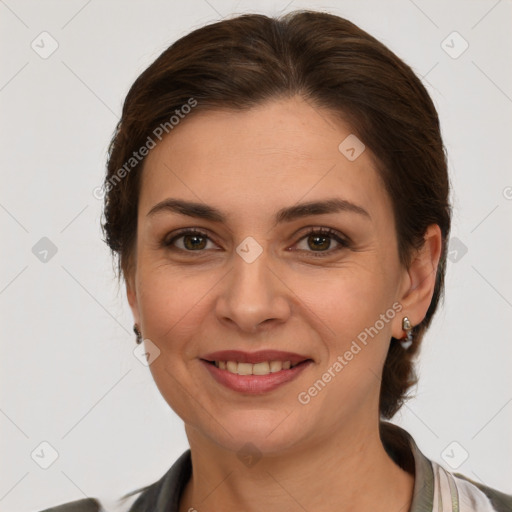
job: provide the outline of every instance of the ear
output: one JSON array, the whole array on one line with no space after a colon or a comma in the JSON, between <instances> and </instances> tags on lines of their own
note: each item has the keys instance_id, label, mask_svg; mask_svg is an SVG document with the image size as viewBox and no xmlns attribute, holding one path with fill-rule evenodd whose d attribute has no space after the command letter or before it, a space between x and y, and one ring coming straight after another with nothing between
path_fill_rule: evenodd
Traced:
<instances>
[{"instance_id":1,"label":"ear","mask_svg":"<svg viewBox=\"0 0 512 512\"><path fill-rule=\"evenodd\" d=\"M409 268L404 270L402 284L399 297L399 301L403 308L397 317L397 321L393 326L392 336L397 339L403 338L405 333L402 328L402 318L407 316L413 327L419 324L423 320L430 305L434 291L438 266L442 248L442 236L440 228L437 224L432 224L427 229L424 236L424 244L415 254Z\"/></svg>"},{"instance_id":2,"label":"ear","mask_svg":"<svg viewBox=\"0 0 512 512\"><path fill-rule=\"evenodd\" d=\"M127 299L131 309L134 320L140 327L140 316L138 302L137 297L137 293L135 285L135 277L133 271L125 277L126 287Z\"/></svg>"}]
</instances>

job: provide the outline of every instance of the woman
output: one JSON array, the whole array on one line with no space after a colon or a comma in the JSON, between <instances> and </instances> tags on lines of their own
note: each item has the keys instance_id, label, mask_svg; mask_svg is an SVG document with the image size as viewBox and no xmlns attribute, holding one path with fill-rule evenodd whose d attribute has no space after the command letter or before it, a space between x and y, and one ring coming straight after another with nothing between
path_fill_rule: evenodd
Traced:
<instances>
[{"instance_id":1,"label":"woman","mask_svg":"<svg viewBox=\"0 0 512 512\"><path fill-rule=\"evenodd\" d=\"M451 472L425 457L407 432L387 421L399 410L415 380L413 361L442 296L450 225L449 180L437 113L427 92L409 67L379 42L348 21L326 13L303 11L275 19L260 15L245 15L200 28L171 45L131 86L111 145L105 187L105 232L107 244L118 258L119 275L124 277L136 335L162 396L184 422L190 447L159 481L120 499L118 510L143 511L319 510L396 511L512 511L512 497ZM48 510L96 511L102 508L98 500L89 498Z\"/></svg>"}]
</instances>

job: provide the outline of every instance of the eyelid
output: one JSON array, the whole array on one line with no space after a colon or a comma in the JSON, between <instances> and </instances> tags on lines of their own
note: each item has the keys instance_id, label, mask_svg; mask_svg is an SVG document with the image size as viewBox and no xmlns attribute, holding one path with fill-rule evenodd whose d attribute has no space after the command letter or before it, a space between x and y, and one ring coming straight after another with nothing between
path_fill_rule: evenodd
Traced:
<instances>
[{"instance_id":1,"label":"eyelid","mask_svg":"<svg viewBox=\"0 0 512 512\"><path fill-rule=\"evenodd\" d=\"M174 246L173 243L180 238L187 235L198 235L205 238L219 246L215 241L211 234L207 230L203 228L198 228L192 227L190 228L183 228L173 233L172 237L169 239L167 235L162 239L161 246L168 249L174 249L182 252L193 253L200 253L206 250L192 251L188 251Z\"/></svg>"},{"instance_id":2,"label":"eyelid","mask_svg":"<svg viewBox=\"0 0 512 512\"><path fill-rule=\"evenodd\" d=\"M350 247L352 242L347 236L332 228L319 226L309 226L304 228L307 231L301 231L295 234L294 238L299 237L292 245L296 245L309 235L316 234L322 236L328 236L335 240L341 246L334 249L329 249L325 251L309 251L299 250L297 251L310 253L316 256L329 255L341 249ZM185 250L174 246L173 243L180 238L187 235L199 235L218 245L208 231L208 229L191 227L189 228L183 228L173 233L172 238L168 239L167 236L163 238L161 244L164 248L177 250L182 252L199 254L204 253L206 249L196 250L198 251L189 250Z\"/></svg>"},{"instance_id":3,"label":"eyelid","mask_svg":"<svg viewBox=\"0 0 512 512\"><path fill-rule=\"evenodd\" d=\"M296 234L300 238L293 244L296 245L308 236L313 235L325 236L335 240L340 246L334 249L330 248L325 251L305 251L299 250L299 251L308 253L316 257L327 257L340 250L351 247L352 243L348 237L340 232L332 228L319 226L309 226L306 232L302 232L302 234Z\"/></svg>"}]
</instances>

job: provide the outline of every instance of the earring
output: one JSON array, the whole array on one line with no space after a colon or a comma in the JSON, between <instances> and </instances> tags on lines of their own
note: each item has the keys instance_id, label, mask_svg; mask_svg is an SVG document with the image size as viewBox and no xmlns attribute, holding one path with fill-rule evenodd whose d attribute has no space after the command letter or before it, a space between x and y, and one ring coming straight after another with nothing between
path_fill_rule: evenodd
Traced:
<instances>
[{"instance_id":1,"label":"earring","mask_svg":"<svg viewBox=\"0 0 512 512\"><path fill-rule=\"evenodd\" d=\"M402 321L402 328L406 333L406 337L400 340L402 347L406 350L410 347L413 342L412 330L412 326L410 321L408 317L404 317Z\"/></svg>"},{"instance_id":2,"label":"earring","mask_svg":"<svg viewBox=\"0 0 512 512\"><path fill-rule=\"evenodd\" d=\"M137 324L134 324L133 329L136 335L136 343L139 344L142 342L142 335L139 329Z\"/></svg>"}]
</instances>

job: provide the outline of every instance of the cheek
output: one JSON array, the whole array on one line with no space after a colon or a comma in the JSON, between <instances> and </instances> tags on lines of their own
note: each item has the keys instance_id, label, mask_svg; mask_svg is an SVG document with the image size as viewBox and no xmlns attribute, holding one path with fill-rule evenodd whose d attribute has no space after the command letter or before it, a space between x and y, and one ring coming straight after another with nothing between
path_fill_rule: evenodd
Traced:
<instances>
[{"instance_id":1,"label":"cheek","mask_svg":"<svg viewBox=\"0 0 512 512\"><path fill-rule=\"evenodd\" d=\"M321 320L321 325L328 327L321 331L329 355L317 368L313 377L305 388L300 390L311 399L310 410L321 414L330 411L326 420L334 424L354 411L362 409L378 398L379 379L388 349L392 320L396 313L392 306L392 298L386 276L369 271L364 271L360 268L358 272L343 271L338 274L339 278L317 282L320 287L302 293L301 298L311 311Z\"/></svg>"},{"instance_id":2,"label":"cheek","mask_svg":"<svg viewBox=\"0 0 512 512\"><path fill-rule=\"evenodd\" d=\"M284 269L282 277L292 292L285 290L281 293L290 293L289 303L295 302L296 312L305 321L318 324L317 328L334 343L345 343L349 339L356 337L361 330L373 324L386 309L390 307L389 278L381 269L376 258L369 254L366 258L361 257L359 262L347 262L341 268L321 269L303 269L299 272ZM174 266L164 262L154 262L142 260L139 270L139 298L142 322L145 327L144 336L153 340L165 350L179 350L183 344L189 353L193 354L193 344L200 326L215 308L215 299L222 288L222 278L227 274L225 269L213 268L209 271L199 271L193 266Z\"/></svg>"},{"instance_id":3,"label":"cheek","mask_svg":"<svg viewBox=\"0 0 512 512\"><path fill-rule=\"evenodd\" d=\"M177 342L193 327L198 328L198 315L204 308L204 304L208 299L208 294L213 292L215 284L219 279L220 274L203 272L198 273L191 269L163 264L156 264L148 263L145 267L142 263L140 270L139 288L140 292L139 299L142 312L142 320L148 331L155 339L164 342L174 338Z\"/></svg>"},{"instance_id":4,"label":"cheek","mask_svg":"<svg viewBox=\"0 0 512 512\"><path fill-rule=\"evenodd\" d=\"M354 337L364 328L374 324L381 314L391 307L392 295L386 274L377 270L375 265L369 263L365 265L348 265L344 268L334 269L324 273L322 277L314 276L297 276L295 289L302 303L316 315L328 329L331 336L342 342Z\"/></svg>"},{"instance_id":5,"label":"cheek","mask_svg":"<svg viewBox=\"0 0 512 512\"><path fill-rule=\"evenodd\" d=\"M338 278L319 282L322 286L301 295L304 300L328 328L322 331L328 354L315 371L315 376L309 384L314 387L316 381L329 382L324 389L315 396L313 408L319 412L323 410L338 410L341 417L348 411L359 409L362 404L367 404L377 396L379 379L388 349L392 320L396 313L392 306L392 295L389 291L389 278L383 273L375 271L376 265L340 270ZM308 393L308 388L301 391ZM337 416L332 421L339 421ZM339 404L345 404L342 409Z\"/></svg>"},{"instance_id":6,"label":"cheek","mask_svg":"<svg viewBox=\"0 0 512 512\"><path fill-rule=\"evenodd\" d=\"M194 380L195 358L199 350L200 337L198 333L208 300L208 291L212 289L214 282L211 276L183 276L184 272L177 270L168 265L149 266L139 268L140 281L139 281L141 316L145 337L150 339L159 349L159 355L149 366L154 381L162 396L173 410L184 420L195 424L197 420L195 409L190 404L195 402L190 397L199 397L200 393Z\"/></svg>"}]
</instances>

